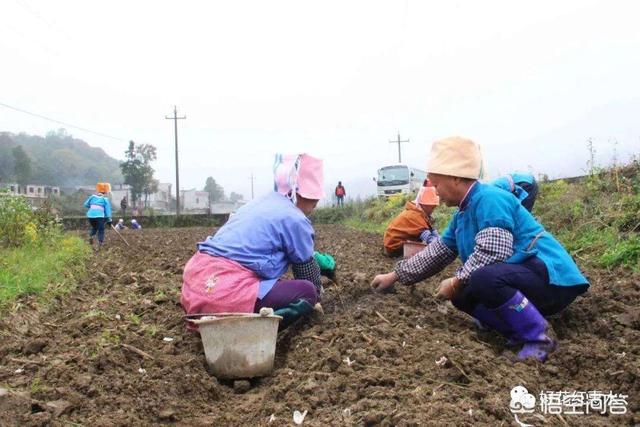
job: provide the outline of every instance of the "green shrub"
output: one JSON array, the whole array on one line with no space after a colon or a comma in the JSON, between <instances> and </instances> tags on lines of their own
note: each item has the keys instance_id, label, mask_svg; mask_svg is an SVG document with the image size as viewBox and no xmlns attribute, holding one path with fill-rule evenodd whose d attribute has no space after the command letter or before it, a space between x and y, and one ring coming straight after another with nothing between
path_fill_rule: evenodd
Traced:
<instances>
[{"instance_id":1,"label":"green shrub","mask_svg":"<svg viewBox=\"0 0 640 427\"><path fill-rule=\"evenodd\" d=\"M350 205L346 205L343 207L321 208L314 211L312 219L315 223L329 224L334 223L340 223L353 214L353 209Z\"/></svg>"},{"instance_id":2,"label":"green shrub","mask_svg":"<svg viewBox=\"0 0 640 427\"><path fill-rule=\"evenodd\" d=\"M52 206L64 216L74 216L72 215L84 216L87 210L84 206L84 201L88 198L89 194L83 191L79 190L71 193L62 192L59 196L50 198Z\"/></svg>"},{"instance_id":3,"label":"green shrub","mask_svg":"<svg viewBox=\"0 0 640 427\"><path fill-rule=\"evenodd\" d=\"M619 215L615 221L615 225L618 230L622 232L636 232L640 231L640 194L631 194L623 197L620 201Z\"/></svg>"},{"instance_id":4,"label":"green shrub","mask_svg":"<svg viewBox=\"0 0 640 427\"><path fill-rule=\"evenodd\" d=\"M33 216L32 209L24 197L19 197L3 194L0 197L0 246L7 247L17 247L31 240L35 240L34 235L36 232L36 226L32 223Z\"/></svg>"},{"instance_id":5,"label":"green shrub","mask_svg":"<svg viewBox=\"0 0 640 427\"><path fill-rule=\"evenodd\" d=\"M442 204L436 208L433 213L432 216L435 224L434 225L435 229L441 233L447 228L448 224L457 208L453 207L448 207Z\"/></svg>"},{"instance_id":6,"label":"green shrub","mask_svg":"<svg viewBox=\"0 0 640 427\"><path fill-rule=\"evenodd\" d=\"M640 262L639 236L640 228L640 196L637 191L640 187L640 163L634 160L628 165L606 169L596 169L582 180L571 184L561 181L542 183L534 212L544 226L560 240L571 254L577 257L579 261L589 263L596 267L612 268L621 267L637 269Z\"/></svg>"},{"instance_id":7,"label":"green shrub","mask_svg":"<svg viewBox=\"0 0 640 427\"><path fill-rule=\"evenodd\" d=\"M565 181L561 179L557 181L541 183L540 185L540 189L537 203L541 202L545 202L551 204L556 202L564 195L568 192L569 188L569 184Z\"/></svg>"},{"instance_id":8,"label":"green shrub","mask_svg":"<svg viewBox=\"0 0 640 427\"><path fill-rule=\"evenodd\" d=\"M0 247L17 247L26 244L30 244L47 240L54 236L59 230L59 225L55 217L51 212L50 205L46 204L41 208L34 210L28 203L25 197L5 194L0 194Z\"/></svg>"}]
</instances>

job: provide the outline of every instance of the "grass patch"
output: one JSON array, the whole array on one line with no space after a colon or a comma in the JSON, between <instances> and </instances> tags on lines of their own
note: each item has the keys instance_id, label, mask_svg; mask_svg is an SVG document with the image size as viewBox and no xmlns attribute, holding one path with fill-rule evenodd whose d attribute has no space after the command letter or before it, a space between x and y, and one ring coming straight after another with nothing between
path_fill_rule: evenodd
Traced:
<instances>
[{"instance_id":1,"label":"grass patch","mask_svg":"<svg viewBox=\"0 0 640 427\"><path fill-rule=\"evenodd\" d=\"M91 251L87 244L78 237L60 234L44 242L38 242L18 247L0 248L0 314L19 297L26 295L37 295L42 294L47 299L51 297L68 291L85 271L85 262L91 255Z\"/></svg>"},{"instance_id":2,"label":"grass patch","mask_svg":"<svg viewBox=\"0 0 640 427\"><path fill-rule=\"evenodd\" d=\"M142 329L144 330L145 334L149 336L150 337L154 337L158 334L159 330L159 328L157 325L153 324L149 325L145 325Z\"/></svg>"},{"instance_id":3,"label":"grass patch","mask_svg":"<svg viewBox=\"0 0 640 427\"><path fill-rule=\"evenodd\" d=\"M580 261L593 267L611 269L622 267L636 271L640 271L640 164L636 161L620 169L612 168L586 177L582 182L568 183L564 181L546 182L541 183L540 194L535 206L534 213L540 220L547 230L553 233L569 252Z\"/></svg>"},{"instance_id":4,"label":"grass patch","mask_svg":"<svg viewBox=\"0 0 640 427\"><path fill-rule=\"evenodd\" d=\"M106 313L102 310L98 309L92 309L84 314L83 317L88 319L95 318L108 319L108 317Z\"/></svg>"},{"instance_id":5,"label":"grass patch","mask_svg":"<svg viewBox=\"0 0 640 427\"><path fill-rule=\"evenodd\" d=\"M351 228L382 235L390 222L394 218L404 210L407 201L415 200L415 194L398 194L385 199L371 198L363 200L357 200L347 204L343 207L320 208L315 211L312 219L314 223L326 224L339 223ZM436 229L442 233L455 210L442 205L434 210L433 217Z\"/></svg>"},{"instance_id":6,"label":"grass patch","mask_svg":"<svg viewBox=\"0 0 640 427\"><path fill-rule=\"evenodd\" d=\"M115 334L108 330L103 330L103 331L100 338L99 345L100 347L104 347L112 345L118 346L121 342L121 339L119 335Z\"/></svg>"},{"instance_id":7,"label":"grass patch","mask_svg":"<svg viewBox=\"0 0 640 427\"><path fill-rule=\"evenodd\" d=\"M133 313L128 316L127 317L130 322L136 326L140 326L141 322L141 318L137 314Z\"/></svg>"},{"instance_id":8,"label":"grass patch","mask_svg":"<svg viewBox=\"0 0 640 427\"><path fill-rule=\"evenodd\" d=\"M358 230L379 234L384 234L389 221L379 224L369 221L363 221L353 217L344 219L342 223L348 227Z\"/></svg>"},{"instance_id":9,"label":"grass patch","mask_svg":"<svg viewBox=\"0 0 640 427\"><path fill-rule=\"evenodd\" d=\"M415 198L415 195L410 194L406 195L402 194L398 194L385 199L371 198L364 200L357 200L349 203L342 207L321 208L315 211L312 218L312 222L324 224L339 223L355 229L378 234L383 234L389 222L403 210L406 202Z\"/></svg>"},{"instance_id":10,"label":"grass patch","mask_svg":"<svg viewBox=\"0 0 640 427\"><path fill-rule=\"evenodd\" d=\"M40 378L36 377L38 378L34 378L30 386L30 390L31 394L35 394L42 390L42 384Z\"/></svg>"}]
</instances>

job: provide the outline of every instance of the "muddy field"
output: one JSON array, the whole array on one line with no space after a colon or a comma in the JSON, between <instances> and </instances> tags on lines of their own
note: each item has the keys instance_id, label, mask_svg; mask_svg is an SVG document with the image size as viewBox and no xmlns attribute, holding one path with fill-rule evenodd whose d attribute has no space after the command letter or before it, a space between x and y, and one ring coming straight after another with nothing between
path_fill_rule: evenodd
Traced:
<instances>
[{"instance_id":1,"label":"muddy field","mask_svg":"<svg viewBox=\"0 0 640 427\"><path fill-rule=\"evenodd\" d=\"M110 232L105 249L90 264L90 276L75 291L44 307L26 299L17 312L0 322L0 389L0 425L56 425L125 426L171 424L186 425L292 425L292 411L308 411L303 425L518 425L509 409L510 389L520 384L537 397L541 391L604 391L628 395L627 415L543 415L538 405L534 414L519 415L519 420L534 425L632 425L640 423L640 279L637 275L587 270L593 285L590 292L561 315L550 320L561 345L546 364L513 362L513 351L496 334L476 330L468 316L431 298L436 285L447 273L420 284L414 290L399 288L395 293L382 296L372 294L367 286L375 274L388 271L394 263L381 255L380 237L333 226L318 226L317 249L335 254L338 264L338 284L327 283L323 303L325 315L286 330L278 338L276 368L272 376L243 384L218 381L208 373L199 336L185 331L179 301L182 267L193 253L195 242L204 238L211 230L203 228L145 230L126 234L134 249L129 250ZM436 364L444 355L448 362Z\"/></svg>"}]
</instances>

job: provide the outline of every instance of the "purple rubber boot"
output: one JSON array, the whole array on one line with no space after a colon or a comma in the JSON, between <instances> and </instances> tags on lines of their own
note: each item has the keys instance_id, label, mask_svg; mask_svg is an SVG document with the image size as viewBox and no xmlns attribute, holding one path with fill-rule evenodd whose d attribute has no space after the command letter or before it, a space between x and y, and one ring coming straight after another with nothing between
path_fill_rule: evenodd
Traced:
<instances>
[{"instance_id":1,"label":"purple rubber boot","mask_svg":"<svg viewBox=\"0 0 640 427\"><path fill-rule=\"evenodd\" d=\"M556 348L556 342L546 335L547 322L534 305L520 292L516 290L516 293L503 305L495 309L496 312L506 325L507 325L514 331L510 339L515 342L520 342L524 344L522 349L518 354L518 358L522 360L533 357L540 361L544 362L547 358L548 354Z\"/></svg>"},{"instance_id":2,"label":"purple rubber boot","mask_svg":"<svg viewBox=\"0 0 640 427\"><path fill-rule=\"evenodd\" d=\"M513 340L513 330L503 320L498 314L497 309L490 309L482 304L477 304L472 313L474 319L476 324L482 330L491 329L496 331L505 337L508 341L509 345L512 345L518 342Z\"/></svg>"}]
</instances>

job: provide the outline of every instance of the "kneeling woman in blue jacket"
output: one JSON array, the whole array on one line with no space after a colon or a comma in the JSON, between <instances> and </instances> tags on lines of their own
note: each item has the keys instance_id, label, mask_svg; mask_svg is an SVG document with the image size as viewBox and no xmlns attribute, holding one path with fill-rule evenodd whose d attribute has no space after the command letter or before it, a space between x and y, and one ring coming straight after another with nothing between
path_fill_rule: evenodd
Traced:
<instances>
[{"instance_id":1,"label":"kneeling woman in blue jacket","mask_svg":"<svg viewBox=\"0 0 640 427\"><path fill-rule=\"evenodd\" d=\"M278 157L274 168L275 180L275 190L243 206L216 233L197 244L198 250L186 265L184 270L181 302L187 314L218 313L248 313L257 312L263 307L272 307L276 314L283 316L283 327L298 318L311 313L321 294L320 268L314 257L314 230L308 217L324 194L322 161L305 154L292 156ZM291 265L294 280L280 279Z\"/></svg>"},{"instance_id":2,"label":"kneeling woman in blue jacket","mask_svg":"<svg viewBox=\"0 0 640 427\"><path fill-rule=\"evenodd\" d=\"M480 183L483 173L483 162L479 146L470 140L454 137L434 142L432 146L428 169L429 177L444 204L458 208L448 226L439 238L413 257L398 263L393 272L376 276L371 286L379 291L389 288L397 281L403 284L413 284L434 275L459 256L463 264L452 277L443 281L438 290L437 297L451 300L454 305L472 316L481 323L502 333L511 343L524 345L518 355L522 360L530 357L544 361L557 344L546 333L547 323L544 317L561 311L588 289L589 284L565 249L512 195L492 185Z\"/></svg>"},{"instance_id":3,"label":"kneeling woman in blue jacket","mask_svg":"<svg viewBox=\"0 0 640 427\"><path fill-rule=\"evenodd\" d=\"M538 192L538 185L534 177L531 173L519 172L514 172L498 178L489 183L513 194L528 211L531 213L536 200Z\"/></svg>"}]
</instances>

